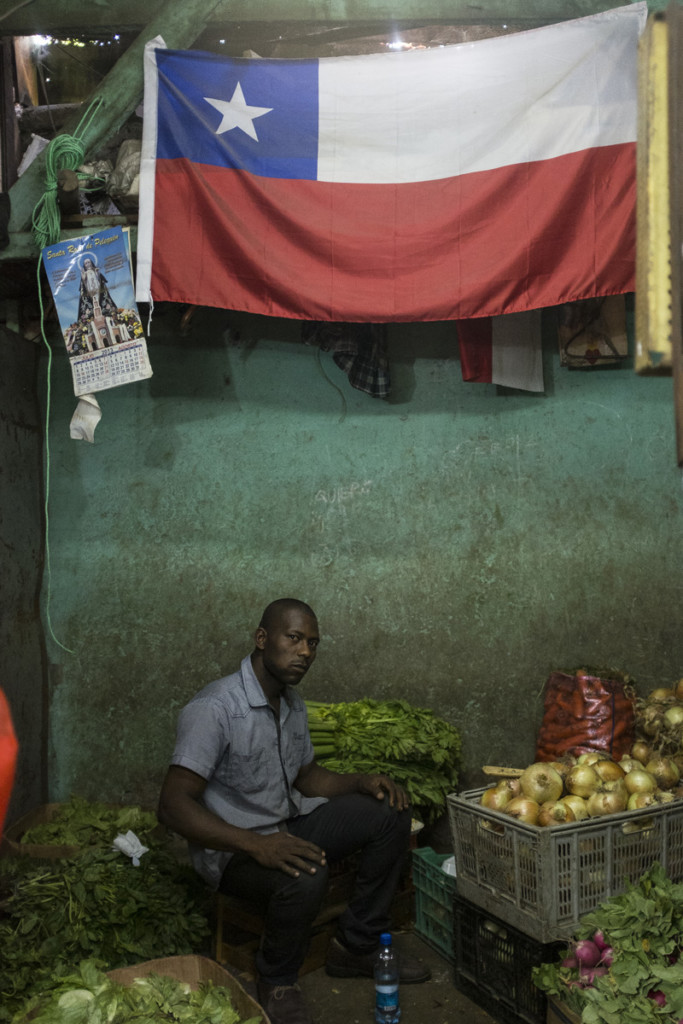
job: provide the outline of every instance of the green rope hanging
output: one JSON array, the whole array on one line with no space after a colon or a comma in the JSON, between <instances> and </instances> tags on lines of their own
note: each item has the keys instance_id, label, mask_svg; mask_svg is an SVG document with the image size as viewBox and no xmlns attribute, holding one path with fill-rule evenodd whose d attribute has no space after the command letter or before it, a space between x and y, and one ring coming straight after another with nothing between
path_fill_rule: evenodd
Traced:
<instances>
[{"instance_id":1,"label":"green rope hanging","mask_svg":"<svg viewBox=\"0 0 683 1024\"><path fill-rule=\"evenodd\" d=\"M68 653L76 653L65 645L55 636L51 619L51 558L49 538L50 452L49 430L51 403L51 382L52 350L45 332L44 317L40 275L43 248L59 241L61 230L61 220L57 197L59 171L66 169L75 171L84 163L85 149L83 142L83 135L103 100L99 98L90 104L73 135L59 134L51 141L46 150L46 190L34 208L32 218L33 236L39 251L37 267L37 286L41 315L41 333L48 352L47 383L47 397L45 415L45 554L47 582L45 612L48 631L57 645ZM86 174L80 174L80 179L86 178Z\"/></svg>"},{"instance_id":2,"label":"green rope hanging","mask_svg":"<svg viewBox=\"0 0 683 1024\"><path fill-rule=\"evenodd\" d=\"M90 104L78 125L73 135L59 134L50 142L46 150L46 190L34 208L32 218L32 227L34 239L39 250L58 241L61 230L61 220L57 197L58 187L58 175L61 170L75 170L83 164L85 155L83 136L103 101L100 96ZM86 174L78 176L85 179Z\"/></svg>"}]
</instances>

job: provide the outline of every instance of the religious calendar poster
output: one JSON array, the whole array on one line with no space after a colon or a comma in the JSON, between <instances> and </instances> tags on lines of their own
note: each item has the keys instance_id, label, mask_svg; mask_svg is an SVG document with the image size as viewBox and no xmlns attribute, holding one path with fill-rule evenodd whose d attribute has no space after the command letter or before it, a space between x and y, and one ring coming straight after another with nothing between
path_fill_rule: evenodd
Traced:
<instances>
[{"instance_id":1,"label":"religious calendar poster","mask_svg":"<svg viewBox=\"0 0 683 1024\"><path fill-rule=\"evenodd\" d=\"M88 236L71 239L43 248L42 256L51 288L72 372L75 396L81 396L151 377L152 371L147 352L147 346L135 299L128 229L116 226Z\"/></svg>"}]
</instances>

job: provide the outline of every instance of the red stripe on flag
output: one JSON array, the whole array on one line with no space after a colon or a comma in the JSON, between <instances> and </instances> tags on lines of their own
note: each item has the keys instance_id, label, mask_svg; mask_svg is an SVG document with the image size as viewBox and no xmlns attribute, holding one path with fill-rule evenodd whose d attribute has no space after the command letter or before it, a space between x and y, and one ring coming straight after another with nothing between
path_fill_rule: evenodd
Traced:
<instances>
[{"instance_id":1,"label":"red stripe on flag","mask_svg":"<svg viewBox=\"0 0 683 1024\"><path fill-rule=\"evenodd\" d=\"M543 307L583 298L633 291L635 263L635 144L630 143L438 181L392 185L366 185L262 178L182 160L157 162L151 294L156 301L169 300L292 318L363 322L466 319Z\"/></svg>"}]
</instances>

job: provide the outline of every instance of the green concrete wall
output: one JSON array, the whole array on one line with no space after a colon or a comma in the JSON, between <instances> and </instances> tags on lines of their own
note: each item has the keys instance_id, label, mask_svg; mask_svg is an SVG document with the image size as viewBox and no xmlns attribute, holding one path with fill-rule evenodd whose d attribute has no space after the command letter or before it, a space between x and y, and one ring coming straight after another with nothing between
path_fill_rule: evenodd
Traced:
<instances>
[{"instance_id":1,"label":"green concrete wall","mask_svg":"<svg viewBox=\"0 0 683 1024\"><path fill-rule=\"evenodd\" d=\"M543 685L552 668L607 664L633 674L643 690L683 675L681 481L675 458L671 379L641 379L629 368L582 371L560 369L552 317L548 317L544 354L547 393L535 395L462 382L454 328L447 324L398 325L388 329L394 394L384 402L355 391L329 355L299 343L298 324L198 309L184 335L174 306L156 313L150 337L151 380L99 394L103 415L92 444L70 440L67 427L75 405L67 362L57 337L52 374L50 541L52 561L51 622L68 653L48 637L51 689L50 797L59 801L74 791L95 799L154 801L171 750L177 710L203 684L236 668L249 646L261 609L272 598L290 595L308 600L318 611L323 637L317 662L302 685L303 695L322 700L401 697L434 710L463 731L464 785L479 784L482 763L524 764L533 758Z\"/></svg>"}]
</instances>

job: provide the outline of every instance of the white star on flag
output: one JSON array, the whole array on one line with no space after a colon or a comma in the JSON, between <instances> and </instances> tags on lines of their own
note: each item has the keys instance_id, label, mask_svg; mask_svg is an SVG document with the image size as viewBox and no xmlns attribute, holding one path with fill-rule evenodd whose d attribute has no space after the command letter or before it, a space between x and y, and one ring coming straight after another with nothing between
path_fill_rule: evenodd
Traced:
<instances>
[{"instance_id":1,"label":"white star on flag","mask_svg":"<svg viewBox=\"0 0 683 1024\"><path fill-rule=\"evenodd\" d=\"M251 106L246 103L240 82L238 82L230 101L205 97L205 101L215 107L222 114L222 120L215 133L220 134L238 128L258 142L258 137L253 124L254 119L270 112L273 108Z\"/></svg>"}]
</instances>

